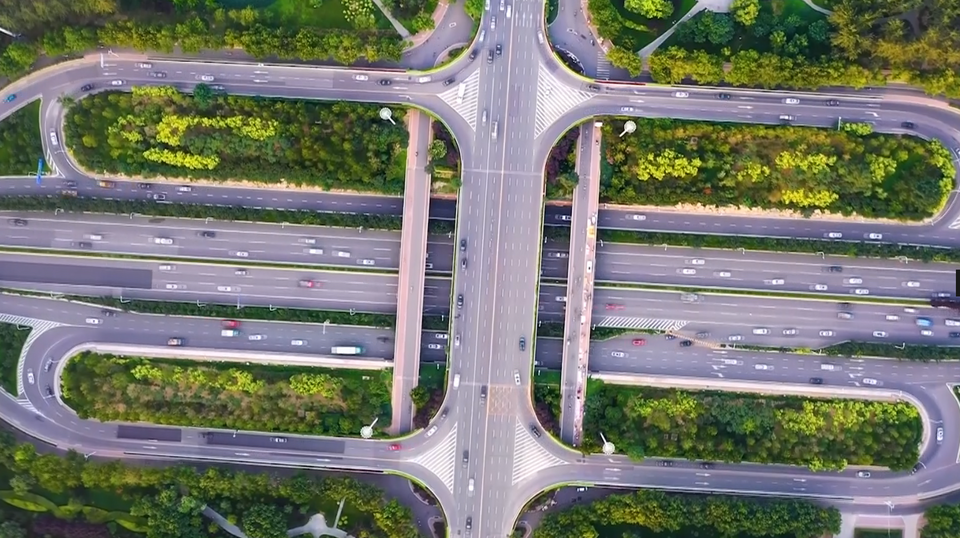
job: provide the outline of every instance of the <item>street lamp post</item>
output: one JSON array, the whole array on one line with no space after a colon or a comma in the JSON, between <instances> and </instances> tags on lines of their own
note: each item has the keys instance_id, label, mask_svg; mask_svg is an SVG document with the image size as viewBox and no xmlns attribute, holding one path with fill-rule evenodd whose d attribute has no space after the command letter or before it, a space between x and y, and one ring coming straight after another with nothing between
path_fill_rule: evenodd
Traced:
<instances>
[{"instance_id":1,"label":"street lamp post","mask_svg":"<svg viewBox=\"0 0 960 538\"><path fill-rule=\"evenodd\" d=\"M371 424L367 426L361 427L360 434L363 439L368 439L372 438L374 432L373 428L378 421L380 417L375 417Z\"/></svg>"}]
</instances>

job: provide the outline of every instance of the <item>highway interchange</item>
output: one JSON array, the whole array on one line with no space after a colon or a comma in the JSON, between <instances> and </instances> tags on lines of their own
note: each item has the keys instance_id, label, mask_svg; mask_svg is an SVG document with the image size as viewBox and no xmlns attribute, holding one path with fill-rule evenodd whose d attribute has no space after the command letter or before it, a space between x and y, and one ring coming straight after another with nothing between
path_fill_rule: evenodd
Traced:
<instances>
[{"instance_id":1,"label":"highway interchange","mask_svg":"<svg viewBox=\"0 0 960 538\"><path fill-rule=\"evenodd\" d=\"M502 43L504 56L491 63L457 61L420 84L416 75L392 74L393 86L357 81L350 70L156 61L153 69L169 73L164 82L189 90L200 74L211 74L232 93L417 104L443 117L460 144L464 172L459 208L445 201L431 203L431 218L458 218L458 237L432 242L428 250L437 271L450 270L452 256L469 256L470 265L451 280L427 279L425 312L455 313L451 332L462 335L462 348L452 354L450 368L462 378L459 389L449 389L445 405L452 411L432 437L422 433L407 439L401 452L388 452L384 443L356 440L302 439L279 451L262 434L201 436L187 428L173 441L114 439L115 426L78 421L40 389L55 380L56 368L39 374L35 384L25 383L27 407L10 399L0 399L1 412L25 430L59 445L106 453L399 471L419 478L437 495L451 528L482 536L504 536L512 530L517 511L534 493L567 481L708 491L819 495L861 512L888 511L883 502L895 502L901 511L915 510L921 500L955 489L959 410L949 390L950 365L836 361L842 369L823 376L827 385L855 386L867 373L883 383L877 390L905 391L921 403L930 419L948 425L943 445L927 445L922 458L928 469L914 475L880 472L868 481L855 478L852 472L820 474L786 466L720 465L705 482L692 464L661 470L654 462L630 463L623 456L582 458L528 431L535 421L529 400L532 346L520 352L518 338L533 339L537 320L560 321L564 289L543 285L537 294L540 219L562 225L564 208L542 210L542 165L553 141L575 122L592 115L614 114L775 123L787 107L801 125L833 126L838 119L872 122L879 131L899 132L902 121L914 121L918 135L938 138L956 148L958 119L935 103L889 93L836 95L842 106L826 109L827 94L800 94L801 105L783 106L784 93L730 90L732 101L717 100L715 90L694 89L684 101L671 96L671 88L604 85L597 90L558 67L547 46L538 44L542 4L518 0L509 19L499 12L496 29L485 16L486 47ZM818 367L816 358L713 349L726 337L741 333L746 344L817 346L848 338L866 339L881 329L891 342L948 342L947 312L935 311L934 336L922 338L903 307L854 304L851 320L837 320L837 303L705 295L698 304L682 303L677 292L596 289L594 316L680 322L679 333L710 332L690 349L651 336L642 357L627 337L593 346L591 370L609 369L690 377L804 383ZM359 266L356 259L374 259L374 268L397 268L398 234L365 231L281 230L284 241L248 238L277 236L255 225L216 223L216 237L197 235L208 229L195 222L150 223L170 234L173 245L150 243L154 232L137 229L137 219L29 214L27 226L3 231L5 245L257 262ZM837 274L822 270L836 262L811 257L703 252L610 245L598 249L597 279L811 292L818 283L849 295L849 278L861 278L872 296L919 297L953 289L950 269L861 260ZM396 304L396 275L249 268L270 276L271 283L246 283L233 266L194 266L180 260L143 262L70 259L80 267L135 267L149 272L149 287L118 285L114 282L33 282L50 291L101 291L126 297L162 298L259 304L384 311ZM2 313L66 324L43 333L28 350L24 366L40 373L46 361L90 340L160 346L168 336L184 336L191 345L281 350L305 327L244 322L244 330L268 335L261 343L217 336L217 324L122 314L93 329L84 323L97 309L47 299L7 298ZM600 227L812 238L836 231L855 241L882 232L884 241L955 246L960 242L952 227L958 209L953 195L941 218L920 226L854 221L802 220L613 209L600 211ZM200 186L182 192L172 185L160 189L171 199L216 204L400 214L400 199ZM55 96L77 93L81 85L123 78L126 87L154 81L129 58L111 58L107 67L91 62L73 63L12 87L22 103L42 96L42 132L58 131L63 112ZM4 180L5 194L54 193L72 179L81 195L105 195L44 137L47 153L60 175L34 186L31 180ZM340 330L330 339L313 327L303 347L312 352L336 339L363 339L372 351L393 349L372 330ZM477 98L463 108L444 98L440 81L449 76L478 85ZM549 261L556 245L544 246L543 278L563 276L565 263ZM134 183L122 183L109 197L146 198ZM560 353L541 340L535 359L549 365ZM326 281L315 299L297 284L304 278ZM311 259L305 237L324 241L325 253ZM327 249L350 250L350 259L327 253ZM472 477L478 482L474 493L463 486ZM770 335L752 335L758 326L771 329ZM723 364L724 356L744 364ZM761 360L772 369L756 370Z\"/></svg>"}]
</instances>

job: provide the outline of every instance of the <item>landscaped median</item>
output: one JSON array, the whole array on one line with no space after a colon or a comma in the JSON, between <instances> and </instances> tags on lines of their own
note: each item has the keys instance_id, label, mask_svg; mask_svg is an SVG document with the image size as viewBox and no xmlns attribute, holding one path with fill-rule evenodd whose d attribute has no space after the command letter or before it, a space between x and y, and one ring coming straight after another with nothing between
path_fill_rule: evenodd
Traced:
<instances>
[{"instance_id":1,"label":"landscaped median","mask_svg":"<svg viewBox=\"0 0 960 538\"><path fill-rule=\"evenodd\" d=\"M133 214L151 216L196 219L211 218L220 221L236 221L333 227L340 228L362 228L374 230L398 231L402 229L401 217L397 215L384 215L345 213L302 210L291 210L200 204L95 198L64 196L0 196L0 210L23 211L57 211L122 215ZM445 220L430 220L428 226L429 234L447 234L453 232L454 222Z\"/></svg>"},{"instance_id":2,"label":"landscaped median","mask_svg":"<svg viewBox=\"0 0 960 538\"><path fill-rule=\"evenodd\" d=\"M960 249L858 241L844 241L809 239L787 239L767 237L635 231L630 230L598 229L598 238L605 242L659 246L674 246L734 250L801 253L870 258L919 260L931 262L960 262ZM544 231L545 237L560 241L569 241L569 227L547 226Z\"/></svg>"},{"instance_id":3,"label":"landscaped median","mask_svg":"<svg viewBox=\"0 0 960 538\"><path fill-rule=\"evenodd\" d=\"M316 435L357 436L361 427L378 417L378 429L389 427L392 372L389 368L376 371L261 364L242 362L223 362L140 357L123 357L84 351L68 360L61 374L62 400L82 417L105 421L143 422L181 426L281 432Z\"/></svg>"},{"instance_id":4,"label":"landscaped median","mask_svg":"<svg viewBox=\"0 0 960 538\"><path fill-rule=\"evenodd\" d=\"M601 442L600 432L630 458L663 457L693 460L790 464L807 466L814 470L842 469L849 465L885 466L895 470L908 469L918 461L923 429L920 410L891 392L850 388L843 389L843 399L836 399L836 387L822 390L816 386L676 378L607 374L592 375L588 385L582 451L599 453ZM545 385L538 402L538 408L548 406L555 417L559 417L558 398L551 397L551 377L541 376L536 381ZM697 390L700 386L714 390Z\"/></svg>"},{"instance_id":5,"label":"landscaped median","mask_svg":"<svg viewBox=\"0 0 960 538\"><path fill-rule=\"evenodd\" d=\"M11 395L17 396L17 370L22 349L32 329L30 328L19 329L17 325L4 323L0 323L0 386Z\"/></svg>"}]
</instances>

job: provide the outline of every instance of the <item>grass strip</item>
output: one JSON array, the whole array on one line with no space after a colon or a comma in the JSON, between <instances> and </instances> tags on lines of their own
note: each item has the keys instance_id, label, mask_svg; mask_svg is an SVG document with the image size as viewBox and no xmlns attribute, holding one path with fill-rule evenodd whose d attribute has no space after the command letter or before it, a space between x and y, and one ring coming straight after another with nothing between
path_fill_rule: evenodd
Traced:
<instances>
[{"instance_id":1,"label":"grass strip","mask_svg":"<svg viewBox=\"0 0 960 538\"><path fill-rule=\"evenodd\" d=\"M43 255L103 259L115 259L158 262L165 263L172 261L187 262L201 264L251 268L292 269L301 269L315 271L392 275L398 274L398 269L373 269L361 267L354 267L278 262L252 262L240 260L214 259L187 257L174 255L160 256L86 251L80 250L0 246L0 253L30 254Z\"/></svg>"},{"instance_id":2,"label":"grass strip","mask_svg":"<svg viewBox=\"0 0 960 538\"><path fill-rule=\"evenodd\" d=\"M594 326L591 330L591 341L603 341L612 339L627 334L659 334L662 332L653 330L611 327L602 327ZM537 330L537 338L562 338L564 335L564 323L560 322L541 322Z\"/></svg>"},{"instance_id":3,"label":"grass strip","mask_svg":"<svg viewBox=\"0 0 960 538\"><path fill-rule=\"evenodd\" d=\"M930 306L930 301L926 299L892 298L851 295L823 294L796 292L777 292L743 289L739 289L668 285L652 283L626 283L620 282L598 281L595 285L595 289L633 289L647 291L669 291L715 295L763 297L837 302L906 306ZM566 285L566 279L543 279L544 284Z\"/></svg>"},{"instance_id":4,"label":"grass strip","mask_svg":"<svg viewBox=\"0 0 960 538\"><path fill-rule=\"evenodd\" d=\"M867 342L850 341L819 348L799 347L784 347L749 345L739 345L721 344L721 348L734 349L744 351L770 352L800 354L812 354L850 358L881 358L925 362L935 362L960 360L960 346L944 346L901 344L887 344Z\"/></svg>"},{"instance_id":5,"label":"grass strip","mask_svg":"<svg viewBox=\"0 0 960 538\"><path fill-rule=\"evenodd\" d=\"M0 210L35 211L51 211L60 210L70 213L133 214L155 216L200 219L212 218L221 221L239 221L320 226L344 228L364 228L374 230L400 231L402 227L401 217L397 215L382 215L303 210L292 210L201 204L172 203L138 200L124 200L62 196L0 196ZM450 221L430 219L427 230L431 234L447 234L453 232L454 223Z\"/></svg>"},{"instance_id":6,"label":"grass strip","mask_svg":"<svg viewBox=\"0 0 960 538\"><path fill-rule=\"evenodd\" d=\"M32 329L21 330L14 324L0 323L0 386L12 396L17 396L17 368L23 347Z\"/></svg>"},{"instance_id":7,"label":"grass strip","mask_svg":"<svg viewBox=\"0 0 960 538\"><path fill-rule=\"evenodd\" d=\"M906 245L857 241L845 241L810 239L786 239L782 238L681 233L650 232L627 230L599 229L598 238L607 242L660 246L664 245L700 248L710 248L734 250L741 249L752 251L801 253L870 258L893 259L903 258L928 262L960 262L960 248L953 248L919 245ZM554 240L569 240L569 228L560 226L547 226L545 232L546 236Z\"/></svg>"}]
</instances>

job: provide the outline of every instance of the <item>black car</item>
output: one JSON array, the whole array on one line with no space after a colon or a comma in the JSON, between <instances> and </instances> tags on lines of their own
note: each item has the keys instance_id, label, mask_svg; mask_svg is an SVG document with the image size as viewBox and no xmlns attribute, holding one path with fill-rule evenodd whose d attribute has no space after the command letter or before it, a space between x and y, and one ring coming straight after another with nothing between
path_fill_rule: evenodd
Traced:
<instances>
[{"instance_id":1,"label":"black car","mask_svg":"<svg viewBox=\"0 0 960 538\"><path fill-rule=\"evenodd\" d=\"M216 233L212 231L202 231L198 233L201 237L208 238L212 238L216 237Z\"/></svg>"},{"instance_id":2,"label":"black car","mask_svg":"<svg viewBox=\"0 0 960 538\"><path fill-rule=\"evenodd\" d=\"M680 342L680 346L683 347L689 347L693 345L693 342L689 340L684 340Z\"/></svg>"},{"instance_id":3,"label":"black car","mask_svg":"<svg viewBox=\"0 0 960 538\"><path fill-rule=\"evenodd\" d=\"M826 273L827 272L834 273L842 273L843 271L843 267L841 266L833 265L825 268Z\"/></svg>"},{"instance_id":4,"label":"black car","mask_svg":"<svg viewBox=\"0 0 960 538\"><path fill-rule=\"evenodd\" d=\"M493 50L488 50L487 59L488 64L492 64L494 60L494 54Z\"/></svg>"},{"instance_id":5,"label":"black car","mask_svg":"<svg viewBox=\"0 0 960 538\"><path fill-rule=\"evenodd\" d=\"M542 434L539 429L535 426L530 426L530 430L533 435L538 438L541 438Z\"/></svg>"},{"instance_id":6,"label":"black car","mask_svg":"<svg viewBox=\"0 0 960 538\"><path fill-rule=\"evenodd\" d=\"M448 408L447 410L446 408L442 410L440 417L442 419L446 418L448 414Z\"/></svg>"},{"instance_id":7,"label":"black car","mask_svg":"<svg viewBox=\"0 0 960 538\"><path fill-rule=\"evenodd\" d=\"M815 378L810 378L809 383L812 384L817 385L821 385L823 384L823 380L822 378L814 377Z\"/></svg>"},{"instance_id":8,"label":"black car","mask_svg":"<svg viewBox=\"0 0 960 538\"><path fill-rule=\"evenodd\" d=\"M917 462L919 463L915 464L911 471L911 475L915 474L925 467L925 465L921 462Z\"/></svg>"},{"instance_id":9,"label":"black car","mask_svg":"<svg viewBox=\"0 0 960 538\"><path fill-rule=\"evenodd\" d=\"M828 100L824 103L828 106L839 106L840 104L839 100L831 99L829 100Z\"/></svg>"},{"instance_id":10,"label":"black car","mask_svg":"<svg viewBox=\"0 0 960 538\"><path fill-rule=\"evenodd\" d=\"M152 194L152 198L157 201L162 201L166 200L166 195L162 193Z\"/></svg>"},{"instance_id":11,"label":"black car","mask_svg":"<svg viewBox=\"0 0 960 538\"><path fill-rule=\"evenodd\" d=\"M77 242L77 247L81 249L92 249L93 245L89 242Z\"/></svg>"},{"instance_id":12,"label":"black car","mask_svg":"<svg viewBox=\"0 0 960 538\"><path fill-rule=\"evenodd\" d=\"M390 86L392 83L392 81L388 79L383 79L378 82L378 83L383 86Z\"/></svg>"},{"instance_id":13,"label":"black car","mask_svg":"<svg viewBox=\"0 0 960 538\"><path fill-rule=\"evenodd\" d=\"M497 56L501 56L502 54L502 46L501 44L497 44L496 47L496 54Z\"/></svg>"},{"instance_id":14,"label":"black car","mask_svg":"<svg viewBox=\"0 0 960 538\"><path fill-rule=\"evenodd\" d=\"M118 313L114 310L104 309L102 311L101 309L101 314L106 317L116 317Z\"/></svg>"},{"instance_id":15,"label":"black car","mask_svg":"<svg viewBox=\"0 0 960 538\"><path fill-rule=\"evenodd\" d=\"M8 222L14 226L19 227L23 227L27 226L28 222L28 221L24 219L15 218L13 219L9 219L9 221Z\"/></svg>"},{"instance_id":16,"label":"black car","mask_svg":"<svg viewBox=\"0 0 960 538\"><path fill-rule=\"evenodd\" d=\"M87 92L92 90L93 88L94 90L94 85L92 84L85 84L87 85L83 85L80 89L80 91Z\"/></svg>"},{"instance_id":17,"label":"black car","mask_svg":"<svg viewBox=\"0 0 960 538\"><path fill-rule=\"evenodd\" d=\"M53 396L54 394L54 392L51 386L49 385L48 384L45 388L45 393L46 391L47 396Z\"/></svg>"},{"instance_id":18,"label":"black car","mask_svg":"<svg viewBox=\"0 0 960 538\"><path fill-rule=\"evenodd\" d=\"M717 95L717 98L723 100L729 100L733 97L729 94L725 93L721 93Z\"/></svg>"},{"instance_id":19,"label":"black car","mask_svg":"<svg viewBox=\"0 0 960 538\"><path fill-rule=\"evenodd\" d=\"M469 60L473 60L477 57L478 53L479 52L475 49L471 51L469 55Z\"/></svg>"},{"instance_id":20,"label":"black car","mask_svg":"<svg viewBox=\"0 0 960 538\"><path fill-rule=\"evenodd\" d=\"M677 338L675 335L671 334L666 334L665 337L668 340L673 340Z\"/></svg>"},{"instance_id":21,"label":"black car","mask_svg":"<svg viewBox=\"0 0 960 538\"><path fill-rule=\"evenodd\" d=\"M960 338L960 332L950 332L949 335L950 338Z\"/></svg>"},{"instance_id":22,"label":"black car","mask_svg":"<svg viewBox=\"0 0 960 538\"><path fill-rule=\"evenodd\" d=\"M461 266L462 270L466 270L467 268L467 259L468 258L465 257L461 258Z\"/></svg>"},{"instance_id":23,"label":"black car","mask_svg":"<svg viewBox=\"0 0 960 538\"><path fill-rule=\"evenodd\" d=\"M915 128L915 124L911 122L906 121L901 123L901 127L907 129L913 129Z\"/></svg>"},{"instance_id":24,"label":"black car","mask_svg":"<svg viewBox=\"0 0 960 538\"><path fill-rule=\"evenodd\" d=\"M445 86L448 86L456 82L455 78L451 77L443 82L444 87Z\"/></svg>"},{"instance_id":25,"label":"black car","mask_svg":"<svg viewBox=\"0 0 960 538\"><path fill-rule=\"evenodd\" d=\"M838 303L839 310L840 309L844 311L848 311L852 308L850 303L844 302L840 303Z\"/></svg>"},{"instance_id":26,"label":"black car","mask_svg":"<svg viewBox=\"0 0 960 538\"><path fill-rule=\"evenodd\" d=\"M658 463L659 466L664 467L672 467L674 466L674 462L669 460L660 460Z\"/></svg>"},{"instance_id":27,"label":"black car","mask_svg":"<svg viewBox=\"0 0 960 538\"><path fill-rule=\"evenodd\" d=\"M148 183L138 183L138 188L142 190L151 190L153 187L153 185Z\"/></svg>"},{"instance_id":28,"label":"black car","mask_svg":"<svg viewBox=\"0 0 960 538\"><path fill-rule=\"evenodd\" d=\"M462 308L463 304L463 296L462 294L458 294L457 299L457 306L458 308Z\"/></svg>"},{"instance_id":29,"label":"black car","mask_svg":"<svg viewBox=\"0 0 960 538\"><path fill-rule=\"evenodd\" d=\"M467 517L466 522L466 530L471 530L472 528L472 517Z\"/></svg>"},{"instance_id":30,"label":"black car","mask_svg":"<svg viewBox=\"0 0 960 538\"><path fill-rule=\"evenodd\" d=\"M469 451L465 450L464 450L462 456L462 463L464 467L466 467L469 461Z\"/></svg>"},{"instance_id":31,"label":"black car","mask_svg":"<svg viewBox=\"0 0 960 538\"><path fill-rule=\"evenodd\" d=\"M601 88L597 85L593 84L589 84L588 86L587 84L587 89L592 91L599 92L601 91Z\"/></svg>"},{"instance_id":32,"label":"black car","mask_svg":"<svg viewBox=\"0 0 960 538\"><path fill-rule=\"evenodd\" d=\"M467 243L466 239L461 239L460 244L460 250L461 252L465 252L466 251Z\"/></svg>"},{"instance_id":33,"label":"black car","mask_svg":"<svg viewBox=\"0 0 960 538\"><path fill-rule=\"evenodd\" d=\"M525 339L524 337L520 337L519 342L519 347L520 351L525 351Z\"/></svg>"},{"instance_id":34,"label":"black car","mask_svg":"<svg viewBox=\"0 0 960 538\"><path fill-rule=\"evenodd\" d=\"M703 462L699 463L699 468L704 469L711 469L715 467L714 463L710 462Z\"/></svg>"}]
</instances>

